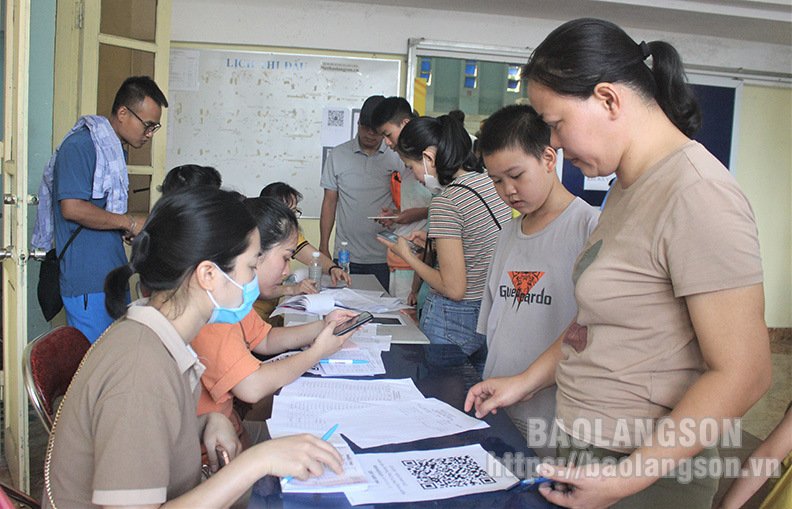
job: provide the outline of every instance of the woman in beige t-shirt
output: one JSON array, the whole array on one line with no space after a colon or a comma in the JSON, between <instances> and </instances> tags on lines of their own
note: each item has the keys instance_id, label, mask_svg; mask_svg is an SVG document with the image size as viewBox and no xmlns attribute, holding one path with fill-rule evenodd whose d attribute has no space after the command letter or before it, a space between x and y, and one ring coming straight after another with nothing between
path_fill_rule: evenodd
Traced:
<instances>
[{"instance_id":1,"label":"woman in beige t-shirt","mask_svg":"<svg viewBox=\"0 0 792 509\"><path fill-rule=\"evenodd\" d=\"M577 261L573 277L579 314L557 341L525 372L513 377L487 380L470 389L465 408L475 406L477 416L531 397L541 389L558 383L556 415L562 439L574 439L573 444L559 443L558 454L577 466L568 468L540 464L537 473L559 482L539 488L549 501L567 507L710 507L717 487L717 452L709 447L729 430L728 420L741 417L767 390L771 381L769 339L764 317L764 298L757 232L751 208L732 176L703 146L691 140L701 125L701 115L694 95L686 82L680 58L674 47L661 41L636 43L619 27L603 20L579 19L560 25L535 51L522 73L532 105L551 129L551 144L590 178L615 173L618 179L596 226Z\"/></svg>"}]
</instances>

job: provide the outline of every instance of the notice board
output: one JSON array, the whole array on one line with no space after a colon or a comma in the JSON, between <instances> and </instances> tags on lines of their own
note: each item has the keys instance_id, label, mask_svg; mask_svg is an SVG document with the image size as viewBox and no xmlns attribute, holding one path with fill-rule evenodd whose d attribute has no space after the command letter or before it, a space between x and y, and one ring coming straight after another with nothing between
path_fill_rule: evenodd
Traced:
<instances>
[{"instance_id":1,"label":"notice board","mask_svg":"<svg viewBox=\"0 0 792 509\"><path fill-rule=\"evenodd\" d=\"M323 156L329 147L350 139L356 131L356 115L365 99L372 95L398 95L402 66L401 57L358 57L183 46L171 47L169 76L166 170L187 163L215 166L223 176L223 188L236 190L248 196L257 196L264 186L275 181L285 181L305 195L300 207L305 217L319 217L323 192L319 185Z\"/></svg>"}]
</instances>

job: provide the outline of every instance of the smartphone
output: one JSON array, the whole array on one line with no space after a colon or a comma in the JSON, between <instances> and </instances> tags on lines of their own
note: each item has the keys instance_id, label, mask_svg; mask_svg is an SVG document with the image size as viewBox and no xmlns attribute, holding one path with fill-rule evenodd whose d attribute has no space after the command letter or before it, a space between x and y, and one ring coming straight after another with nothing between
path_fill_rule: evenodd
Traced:
<instances>
[{"instance_id":1,"label":"smartphone","mask_svg":"<svg viewBox=\"0 0 792 509\"><path fill-rule=\"evenodd\" d=\"M376 234L381 238L390 242L398 243L399 236L392 232L388 231L383 231ZM424 249L411 241L407 240L408 244L410 248L413 253L418 254L422 253Z\"/></svg>"},{"instance_id":2,"label":"smartphone","mask_svg":"<svg viewBox=\"0 0 792 509\"><path fill-rule=\"evenodd\" d=\"M230 458L228 452L223 448L217 445L216 450L219 466L219 468L223 468L225 466L230 462Z\"/></svg>"},{"instance_id":3,"label":"smartphone","mask_svg":"<svg viewBox=\"0 0 792 509\"><path fill-rule=\"evenodd\" d=\"M352 318L343 323L337 325L333 332L335 336L340 336L344 335L362 325L369 322L373 319L373 315L369 312L364 312Z\"/></svg>"}]
</instances>

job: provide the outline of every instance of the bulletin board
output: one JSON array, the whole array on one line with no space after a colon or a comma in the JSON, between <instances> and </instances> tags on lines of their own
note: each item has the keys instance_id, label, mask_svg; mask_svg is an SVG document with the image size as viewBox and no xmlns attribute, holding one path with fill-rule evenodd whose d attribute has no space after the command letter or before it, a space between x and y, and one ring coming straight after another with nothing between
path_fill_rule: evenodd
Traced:
<instances>
[{"instance_id":1,"label":"bulletin board","mask_svg":"<svg viewBox=\"0 0 792 509\"><path fill-rule=\"evenodd\" d=\"M300 206L305 217L319 217L323 192L319 185L323 158L329 148L350 139L356 131L354 123L364 100L371 95L399 95L403 57L364 57L283 52L174 44L170 53L169 99L167 134L166 170L187 163L215 166L223 176L223 188L236 190L248 196L258 196L261 189L272 181L286 181L305 196Z\"/></svg>"}]
</instances>

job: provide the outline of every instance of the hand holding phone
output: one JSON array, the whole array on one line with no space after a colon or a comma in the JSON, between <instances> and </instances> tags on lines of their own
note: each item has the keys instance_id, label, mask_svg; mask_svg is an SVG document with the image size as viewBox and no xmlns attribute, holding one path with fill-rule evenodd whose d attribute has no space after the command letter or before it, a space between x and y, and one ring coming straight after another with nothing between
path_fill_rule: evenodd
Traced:
<instances>
[{"instance_id":1,"label":"hand holding phone","mask_svg":"<svg viewBox=\"0 0 792 509\"><path fill-rule=\"evenodd\" d=\"M373 319L373 315L369 312L364 312L340 324L334 329L333 334L337 336L342 336L350 332L360 326L371 321Z\"/></svg>"},{"instance_id":2,"label":"hand holding phone","mask_svg":"<svg viewBox=\"0 0 792 509\"><path fill-rule=\"evenodd\" d=\"M398 244L399 236L392 232L388 231L383 231L376 234L381 238L387 241ZM411 241L407 240L408 245L414 254L418 254L422 253L424 249L420 246Z\"/></svg>"}]
</instances>

